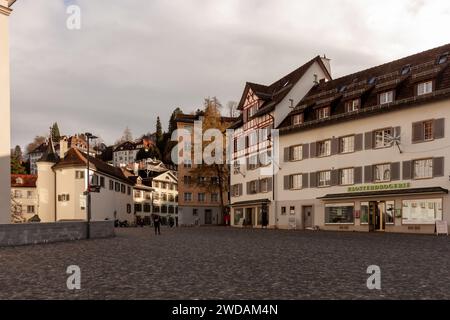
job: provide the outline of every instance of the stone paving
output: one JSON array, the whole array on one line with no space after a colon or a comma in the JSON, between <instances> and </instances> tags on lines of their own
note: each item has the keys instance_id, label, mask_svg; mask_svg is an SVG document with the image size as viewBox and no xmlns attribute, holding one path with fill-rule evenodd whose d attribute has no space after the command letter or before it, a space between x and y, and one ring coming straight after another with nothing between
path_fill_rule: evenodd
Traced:
<instances>
[{"instance_id":1,"label":"stone paving","mask_svg":"<svg viewBox=\"0 0 450 320\"><path fill-rule=\"evenodd\" d=\"M221 227L201 227L195 228L162 229L162 236L156 237L150 228L118 229L116 238L19 247L0 248L0 299L276 299L450 299L450 237L414 235L312 232L269 230L246 230ZM70 265L78 265L81 269L81 290L71 291L66 288L66 268ZM367 277L366 270L369 265L378 265L381 269L381 290L369 291L366 285Z\"/></svg>"}]
</instances>

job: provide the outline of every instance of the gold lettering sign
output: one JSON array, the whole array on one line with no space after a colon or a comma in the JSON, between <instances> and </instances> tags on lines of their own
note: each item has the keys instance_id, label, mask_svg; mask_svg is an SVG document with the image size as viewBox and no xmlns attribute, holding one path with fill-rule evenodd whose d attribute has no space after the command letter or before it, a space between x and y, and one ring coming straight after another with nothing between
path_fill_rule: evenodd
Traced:
<instances>
[{"instance_id":1,"label":"gold lettering sign","mask_svg":"<svg viewBox=\"0 0 450 320\"><path fill-rule=\"evenodd\" d=\"M382 184L367 185L357 186L353 186L348 188L347 192L359 192L374 191L395 190L402 189L406 189L411 187L411 185L408 181L408 183L402 183Z\"/></svg>"}]
</instances>

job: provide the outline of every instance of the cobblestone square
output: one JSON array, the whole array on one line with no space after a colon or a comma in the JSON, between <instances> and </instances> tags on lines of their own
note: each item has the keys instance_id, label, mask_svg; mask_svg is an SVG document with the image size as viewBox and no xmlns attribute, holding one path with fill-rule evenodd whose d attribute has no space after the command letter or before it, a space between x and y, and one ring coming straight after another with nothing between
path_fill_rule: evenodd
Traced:
<instances>
[{"instance_id":1,"label":"cobblestone square","mask_svg":"<svg viewBox=\"0 0 450 320\"><path fill-rule=\"evenodd\" d=\"M117 229L116 238L19 247L0 248L0 299L7 299L450 299L450 239L445 237L414 235L348 233L237 229L218 227L163 229L160 237L155 236L152 229L146 228ZM69 291L66 286L67 277L66 270L69 265L78 265L81 269L81 290ZM369 275L365 272L370 265L378 265L381 269L381 290L369 290L365 284Z\"/></svg>"}]
</instances>

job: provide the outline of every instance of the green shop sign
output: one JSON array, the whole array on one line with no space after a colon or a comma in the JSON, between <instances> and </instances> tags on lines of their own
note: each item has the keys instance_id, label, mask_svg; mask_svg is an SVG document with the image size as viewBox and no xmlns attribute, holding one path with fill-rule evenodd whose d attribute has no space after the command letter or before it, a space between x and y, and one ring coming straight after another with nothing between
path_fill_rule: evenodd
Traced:
<instances>
[{"instance_id":1,"label":"green shop sign","mask_svg":"<svg viewBox=\"0 0 450 320\"><path fill-rule=\"evenodd\" d=\"M411 183L393 183L391 184L379 184L373 185L353 186L348 188L347 192L359 192L370 191L391 190L402 189L406 189L411 187Z\"/></svg>"}]
</instances>

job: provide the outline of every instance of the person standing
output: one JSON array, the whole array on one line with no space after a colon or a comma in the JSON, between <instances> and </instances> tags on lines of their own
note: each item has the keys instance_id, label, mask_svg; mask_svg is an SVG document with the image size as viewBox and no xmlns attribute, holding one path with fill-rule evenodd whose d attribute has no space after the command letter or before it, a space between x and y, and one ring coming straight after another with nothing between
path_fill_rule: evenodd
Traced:
<instances>
[{"instance_id":1,"label":"person standing","mask_svg":"<svg viewBox=\"0 0 450 320\"><path fill-rule=\"evenodd\" d=\"M160 229L160 225L161 223L159 215L154 215L153 220L155 232L155 235L161 235Z\"/></svg>"}]
</instances>

